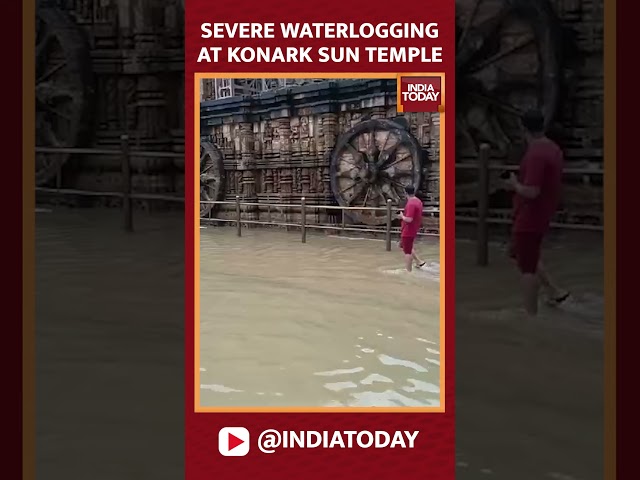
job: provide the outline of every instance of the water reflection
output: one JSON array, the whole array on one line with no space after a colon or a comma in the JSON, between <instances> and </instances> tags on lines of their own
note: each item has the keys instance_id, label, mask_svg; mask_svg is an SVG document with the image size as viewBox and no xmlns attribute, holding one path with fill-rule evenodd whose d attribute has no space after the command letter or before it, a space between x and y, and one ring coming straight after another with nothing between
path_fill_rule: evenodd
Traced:
<instances>
[{"instance_id":1,"label":"water reflection","mask_svg":"<svg viewBox=\"0 0 640 480\"><path fill-rule=\"evenodd\" d=\"M201 327L200 362L201 405L210 406L438 406L440 397L439 266L439 245L433 240L419 244L419 252L429 263L425 270L408 273L401 270L402 256L398 251L386 252L382 242L374 240L349 241L343 238L318 235L309 236L307 244L302 244L295 233L248 229L239 239L232 229L201 229Z\"/></svg>"}]
</instances>

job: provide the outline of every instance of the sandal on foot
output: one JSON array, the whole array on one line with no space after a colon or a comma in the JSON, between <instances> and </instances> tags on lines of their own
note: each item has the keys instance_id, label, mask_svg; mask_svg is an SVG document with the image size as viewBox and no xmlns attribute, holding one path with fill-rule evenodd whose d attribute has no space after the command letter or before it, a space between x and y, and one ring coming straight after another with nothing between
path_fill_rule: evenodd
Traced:
<instances>
[{"instance_id":1,"label":"sandal on foot","mask_svg":"<svg viewBox=\"0 0 640 480\"><path fill-rule=\"evenodd\" d=\"M557 297L550 299L551 303L556 306L561 304L569 298L570 294L570 292L566 292L566 293Z\"/></svg>"}]
</instances>

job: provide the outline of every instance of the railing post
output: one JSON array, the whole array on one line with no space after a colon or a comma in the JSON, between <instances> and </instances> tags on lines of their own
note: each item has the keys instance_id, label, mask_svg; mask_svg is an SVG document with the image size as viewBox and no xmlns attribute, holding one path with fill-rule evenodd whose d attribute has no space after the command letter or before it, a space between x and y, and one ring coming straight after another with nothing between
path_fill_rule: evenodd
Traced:
<instances>
[{"instance_id":1,"label":"railing post","mask_svg":"<svg viewBox=\"0 0 640 480\"><path fill-rule=\"evenodd\" d=\"M490 146L487 144L481 144L480 147L478 163L478 212L477 235L477 264L480 266L488 266L488 223L489 189L489 168Z\"/></svg>"},{"instance_id":2,"label":"railing post","mask_svg":"<svg viewBox=\"0 0 640 480\"><path fill-rule=\"evenodd\" d=\"M306 243L306 201L305 197L301 197L301 227L302 243Z\"/></svg>"},{"instance_id":3,"label":"railing post","mask_svg":"<svg viewBox=\"0 0 640 480\"><path fill-rule=\"evenodd\" d=\"M387 216L386 223L386 251L391 251L391 237L392 215L392 200L388 198L386 206L387 210L386 212Z\"/></svg>"},{"instance_id":4,"label":"railing post","mask_svg":"<svg viewBox=\"0 0 640 480\"><path fill-rule=\"evenodd\" d=\"M130 163L129 140L129 136L125 134L121 136L121 148L122 158L121 162L122 178L124 221L124 227L127 232L133 232L132 204L131 195L131 172Z\"/></svg>"},{"instance_id":5,"label":"railing post","mask_svg":"<svg viewBox=\"0 0 640 480\"><path fill-rule=\"evenodd\" d=\"M242 227L241 220L241 211L240 200L240 196L236 196L236 216L237 236L241 237L242 233L241 231Z\"/></svg>"}]
</instances>

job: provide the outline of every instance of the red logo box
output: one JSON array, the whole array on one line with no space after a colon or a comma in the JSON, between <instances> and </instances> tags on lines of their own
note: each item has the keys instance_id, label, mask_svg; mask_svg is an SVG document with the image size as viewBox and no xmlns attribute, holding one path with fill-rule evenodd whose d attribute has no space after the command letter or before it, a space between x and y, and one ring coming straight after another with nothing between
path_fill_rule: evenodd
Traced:
<instances>
[{"instance_id":1,"label":"red logo box","mask_svg":"<svg viewBox=\"0 0 640 480\"><path fill-rule=\"evenodd\" d=\"M442 93L442 80L440 76L400 76L398 83L397 103L399 112L443 112Z\"/></svg>"}]
</instances>

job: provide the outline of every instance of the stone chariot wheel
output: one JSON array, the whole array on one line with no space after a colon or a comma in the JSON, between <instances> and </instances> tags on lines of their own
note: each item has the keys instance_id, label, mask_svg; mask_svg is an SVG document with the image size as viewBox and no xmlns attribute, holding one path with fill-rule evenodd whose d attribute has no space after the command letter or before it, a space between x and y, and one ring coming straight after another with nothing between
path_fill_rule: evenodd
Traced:
<instances>
[{"instance_id":1,"label":"stone chariot wheel","mask_svg":"<svg viewBox=\"0 0 640 480\"><path fill-rule=\"evenodd\" d=\"M406 196L404 188L409 185L419 188L422 175L422 148L410 132L397 122L385 119L373 119L361 122L340 137L332 153L330 166L331 184L333 193L339 205L347 207L385 207L389 198L396 207ZM353 221L369 225L380 225L386 223L386 211L351 210L346 213Z\"/></svg>"},{"instance_id":2,"label":"stone chariot wheel","mask_svg":"<svg viewBox=\"0 0 640 480\"><path fill-rule=\"evenodd\" d=\"M456 71L457 94L456 103L456 149L458 158L476 157L480 143L486 142L490 144L494 155L513 161L520 157L522 143L521 114L528 109L537 108L543 111L547 127L551 125L558 108L560 93L562 35L558 21L548 0L456 0Z\"/></svg>"},{"instance_id":3,"label":"stone chariot wheel","mask_svg":"<svg viewBox=\"0 0 640 480\"><path fill-rule=\"evenodd\" d=\"M223 154L214 144L206 141L201 141L200 146L200 195L201 201L220 201L224 196L224 175ZM217 209L215 204L208 204L200 203L200 217L205 217Z\"/></svg>"},{"instance_id":4,"label":"stone chariot wheel","mask_svg":"<svg viewBox=\"0 0 640 480\"><path fill-rule=\"evenodd\" d=\"M37 9L36 20L36 145L40 147L58 147L69 148L78 147L87 130L92 91L90 87L92 79L90 64L90 53L83 33L67 14L55 8L42 7ZM59 170L69 158L68 154L36 154L36 185L42 185L54 178Z\"/></svg>"}]
</instances>

